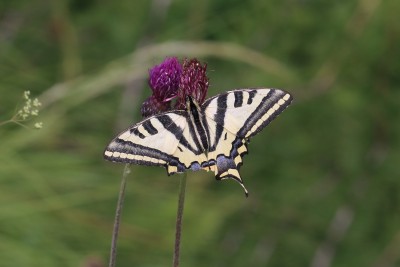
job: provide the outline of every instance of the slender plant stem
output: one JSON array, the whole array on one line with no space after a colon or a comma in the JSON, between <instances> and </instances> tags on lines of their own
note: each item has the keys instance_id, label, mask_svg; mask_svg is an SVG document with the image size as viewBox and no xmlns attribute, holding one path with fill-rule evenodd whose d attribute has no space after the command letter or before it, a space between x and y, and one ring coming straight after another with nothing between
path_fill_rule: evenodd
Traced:
<instances>
[{"instance_id":1,"label":"slender plant stem","mask_svg":"<svg viewBox=\"0 0 400 267\"><path fill-rule=\"evenodd\" d=\"M29 129L27 126L21 123L19 122L21 121L15 120L13 117L12 119L1 122L0 121L0 126L10 123L14 123L23 127Z\"/></svg>"},{"instance_id":2,"label":"slender plant stem","mask_svg":"<svg viewBox=\"0 0 400 267\"><path fill-rule=\"evenodd\" d=\"M179 189L178 209L177 214L176 225L175 244L174 248L173 267L177 267L179 266L180 254L181 232L182 228L182 224L184 205L185 198L186 186L187 173L183 173L185 174L181 175Z\"/></svg>"},{"instance_id":3,"label":"slender plant stem","mask_svg":"<svg viewBox=\"0 0 400 267\"><path fill-rule=\"evenodd\" d=\"M121 183L120 188L115 217L113 231L112 237L110 254L109 267L115 267L116 258L117 250L117 244L119 229L120 223L120 219L122 211L124 201L126 185L127 181L127 177L130 172L130 165L126 164L124 169Z\"/></svg>"}]
</instances>

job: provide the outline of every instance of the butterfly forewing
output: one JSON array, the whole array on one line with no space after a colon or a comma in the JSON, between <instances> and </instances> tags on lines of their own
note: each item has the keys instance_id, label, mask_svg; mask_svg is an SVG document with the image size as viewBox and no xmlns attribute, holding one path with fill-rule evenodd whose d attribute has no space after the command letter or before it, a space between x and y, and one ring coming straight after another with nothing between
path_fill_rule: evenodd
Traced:
<instances>
[{"instance_id":1,"label":"butterfly forewing","mask_svg":"<svg viewBox=\"0 0 400 267\"><path fill-rule=\"evenodd\" d=\"M212 118L219 124L237 136L244 138L249 138L259 132L266 126L290 104L292 97L287 93L278 89L245 89L241 90L234 90L214 97L207 100L202 107L204 112L207 117Z\"/></svg>"},{"instance_id":2,"label":"butterfly forewing","mask_svg":"<svg viewBox=\"0 0 400 267\"><path fill-rule=\"evenodd\" d=\"M155 165L166 166L177 161L173 155L177 148L186 126L186 121L185 112L180 111L166 113L148 118L143 121L138 123L124 131L119 135L109 144L104 153L104 157L108 160L118 162L122 162L146 165Z\"/></svg>"}]
</instances>

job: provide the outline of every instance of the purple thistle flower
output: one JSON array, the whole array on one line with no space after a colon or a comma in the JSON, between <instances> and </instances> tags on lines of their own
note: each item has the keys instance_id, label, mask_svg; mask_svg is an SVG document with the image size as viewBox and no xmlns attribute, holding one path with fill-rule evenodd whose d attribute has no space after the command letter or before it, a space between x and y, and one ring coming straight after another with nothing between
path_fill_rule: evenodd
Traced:
<instances>
[{"instance_id":1,"label":"purple thistle flower","mask_svg":"<svg viewBox=\"0 0 400 267\"><path fill-rule=\"evenodd\" d=\"M182 67L177 58L172 56L171 58L167 58L160 64L155 66L149 70L149 85L151 88L156 99L161 102L167 102L176 97L178 92L178 88L182 71Z\"/></svg>"},{"instance_id":2,"label":"purple thistle flower","mask_svg":"<svg viewBox=\"0 0 400 267\"><path fill-rule=\"evenodd\" d=\"M149 70L149 85L153 92L152 96L147 99L142 105L141 112L143 117L148 117L171 109L171 100L177 96L178 92L178 88L182 71L182 67L180 63L176 57L170 57L172 58L167 58L160 64L155 66Z\"/></svg>"},{"instance_id":3,"label":"purple thistle flower","mask_svg":"<svg viewBox=\"0 0 400 267\"><path fill-rule=\"evenodd\" d=\"M206 75L207 64L202 65L197 59L193 59L189 60L185 59L183 65L183 71L180 79L177 102L175 107L178 109L185 109L186 103L186 96L191 96L201 105L204 101L208 90L209 82L208 78Z\"/></svg>"},{"instance_id":4,"label":"purple thistle flower","mask_svg":"<svg viewBox=\"0 0 400 267\"><path fill-rule=\"evenodd\" d=\"M176 57L170 57L172 58L167 58L160 64L155 66L149 70L149 85L153 92L153 93L142 105L141 112L143 117L148 117L171 109L171 100L177 97L177 100L175 106L176 109L185 109L186 105L186 96L191 96L197 103L202 104L204 101L208 90L209 82L206 74L207 64L202 65L197 59L185 59L182 66Z\"/></svg>"}]
</instances>

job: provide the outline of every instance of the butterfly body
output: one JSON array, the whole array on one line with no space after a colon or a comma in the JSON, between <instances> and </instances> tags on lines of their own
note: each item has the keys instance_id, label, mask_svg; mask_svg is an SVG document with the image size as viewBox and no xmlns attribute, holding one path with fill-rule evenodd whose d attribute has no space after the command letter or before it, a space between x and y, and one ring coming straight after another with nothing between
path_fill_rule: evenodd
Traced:
<instances>
[{"instance_id":1,"label":"butterfly body","mask_svg":"<svg viewBox=\"0 0 400 267\"><path fill-rule=\"evenodd\" d=\"M242 158L247 152L248 140L266 126L289 105L292 99L291 95L280 89L242 89L228 92L209 98L201 106L190 96L186 96L186 110L178 110L166 112L149 117L125 130L108 145L104 153L104 158L111 161L156 166L164 166L169 174L180 173L190 169L195 171L199 170L214 171L217 180L231 178L239 182L247 194L238 170L242 164Z\"/></svg>"}]
</instances>

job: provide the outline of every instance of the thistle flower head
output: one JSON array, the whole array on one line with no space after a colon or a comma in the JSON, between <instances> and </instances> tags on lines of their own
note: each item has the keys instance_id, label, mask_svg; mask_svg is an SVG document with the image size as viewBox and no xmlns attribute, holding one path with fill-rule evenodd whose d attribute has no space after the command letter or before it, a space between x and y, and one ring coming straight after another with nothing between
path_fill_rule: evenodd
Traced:
<instances>
[{"instance_id":1,"label":"thistle flower head","mask_svg":"<svg viewBox=\"0 0 400 267\"><path fill-rule=\"evenodd\" d=\"M172 58L167 58L160 64L155 66L149 70L149 85L153 93L142 105L141 112L143 117L147 117L172 109L171 100L177 98L175 106L176 109L185 109L186 105L186 96L191 96L197 103L202 104L204 101L207 93L209 82L206 73L206 64L202 65L197 59L185 59L182 66L176 57L170 57Z\"/></svg>"},{"instance_id":2,"label":"thistle flower head","mask_svg":"<svg viewBox=\"0 0 400 267\"><path fill-rule=\"evenodd\" d=\"M171 100L177 96L180 79L182 72L182 67L177 58L171 57L172 58L167 58L160 64L155 66L149 70L149 85L153 92L152 96L147 99L142 105L141 112L143 117L148 117L167 110L171 109Z\"/></svg>"},{"instance_id":3,"label":"thistle flower head","mask_svg":"<svg viewBox=\"0 0 400 267\"><path fill-rule=\"evenodd\" d=\"M201 104L204 102L208 89L209 84L209 80L206 74L207 64L202 65L197 59L191 59L189 60L185 59L183 65L183 71L180 79L178 93L178 97L176 105L176 109L184 109L185 107L186 96L190 96L194 98L197 103Z\"/></svg>"},{"instance_id":4,"label":"thistle flower head","mask_svg":"<svg viewBox=\"0 0 400 267\"><path fill-rule=\"evenodd\" d=\"M171 57L172 58L167 58L160 64L155 66L149 70L149 84L153 92L154 97L161 102L167 102L176 97L182 71L182 67L177 58Z\"/></svg>"}]
</instances>

